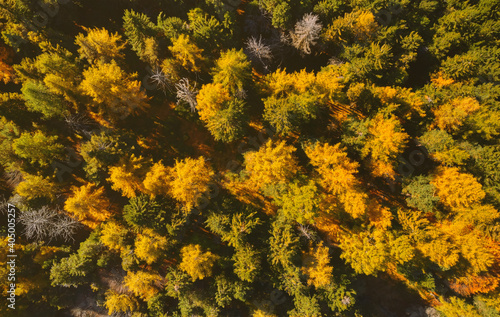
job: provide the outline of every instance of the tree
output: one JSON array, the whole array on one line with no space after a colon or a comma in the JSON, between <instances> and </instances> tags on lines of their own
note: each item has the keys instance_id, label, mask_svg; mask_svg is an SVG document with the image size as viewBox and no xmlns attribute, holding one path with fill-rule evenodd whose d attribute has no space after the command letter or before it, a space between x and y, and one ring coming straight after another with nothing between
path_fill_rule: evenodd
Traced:
<instances>
[{"instance_id":1,"label":"tree","mask_svg":"<svg viewBox=\"0 0 500 317\"><path fill-rule=\"evenodd\" d=\"M18 138L20 134L19 127L12 121L7 120L4 116L0 116L0 164L6 169L10 166L12 166L16 159L13 148L13 141Z\"/></svg>"},{"instance_id":2,"label":"tree","mask_svg":"<svg viewBox=\"0 0 500 317\"><path fill-rule=\"evenodd\" d=\"M363 273L369 275L385 270L389 263L402 264L412 259L414 255L414 250L410 243L409 237L405 236L394 237L391 233L380 229L375 229L371 231L363 231L359 233L347 234L342 238L340 246L343 252L340 257L350 264L353 269L359 274Z\"/></svg>"},{"instance_id":3,"label":"tree","mask_svg":"<svg viewBox=\"0 0 500 317\"><path fill-rule=\"evenodd\" d=\"M464 98L457 98L452 100L442 105L433 112L436 118L435 123L439 128L451 132L457 131L462 125L467 117L475 111L479 110L480 106L477 100L470 97Z\"/></svg>"},{"instance_id":4,"label":"tree","mask_svg":"<svg viewBox=\"0 0 500 317\"><path fill-rule=\"evenodd\" d=\"M307 284L312 285L317 288L324 287L328 285L332 282L332 275L333 267L329 264L330 260L329 253L329 248L323 245L323 242L321 242L314 248L310 247L309 252L304 255L304 264L302 270L308 277Z\"/></svg>"},{"instance_id":5,"label":"tree","mask_svg":"<svg viewBox=\"0 0 500 317\"><path fill-rule=\"evenodd\" d=\"M228 243L228 245L238 249L245 245L245 237L249 235L255 227L261 223L260 219L255 216L255 211L247 214L241 213L237 213L230 217L228 215L224 214L213 213L208 216L206 223L210 230L220 236L222 240Z\"/></svg>"},{"instance_id":6,"label":"tree","mask_svg":"<svg viewBox=\"0 0 500 317\"><path fill-rule=\"evenodd\" d=\"M78 222L64 214L61 213L47 206L42 207L37 209L20 212L19 221L24 227L23 233L26 238L30 240L41 241L50 241L53 239L62 239L67 242L72 240L78 226Z\"/></svg>"},{"instance_id":7,"label":"tree","mask_svg":"<svg viewBox=\"0 0 500 317\"><path fill-rule=\"evenodd\" d=\"M108 290L105 295L106 299L104 306L108 309L108 314L120 313L124 313L136 311L138 307L137 301L131 296L125 293L120 294L112 290Z\"/></svg>"},{"instance_id":8,"label":"tree","mask_svg":"<svg viewBox=\"0 0 500 317\"><path fill-rule=\"evenodd\" d=\"M168 183L172 197L184 204L184 209L187 211L197 207L204 194L208 193L209 189L209 184L214 174L212 168L208 165L203 157L199 157L198 159L187 158L181 161L176 161L175 165L170 170Z\"/></svg>"},{"instance_id":9,"label":"tree","mask_svg":"<svg viewBox=\"0 0 500 317\"><path fill-rule=\"evenodd\" d=\"M158 229L165 226L164 222L166 214L162 207L155 199L150 196L142 194L131 198L128 204L123 207L123 218L134 231L139 232L147 228ZM172 203L169 200L168 203Z\"/></svg>"},{"instance_id":10,"label":"tree","mask_svg":"<svg viewBox=\"0 0 500 317\"><path fill-rule=\"evenodd\" d=\"M306 154L310 160L310 164L314 166L321 179L320 184L328 191L334 194L338 194L342 193L358 184L356 175L359 164L349 158L346 151L341 148L340 142L333 146L327 143L318 143L308 144L304 149Z\"/></svg>"},{"instance_id":11,"label":"tree","mask_svg":"<svg viewBox=\"0 0 500 317\"><path fill-rule=\"evenodd\" d=\"M123 58L123 54L121 52L125 46L120 35L117 33L111 33L104 28L100 29L97 28L91 29L84 28L87 33L86 36L81 33L76 36L75 44L79 46L78 51L81 59L86 59L91 64L98 62L110 63L113 60L119 60Z\"/></svg>"},{"instance_id":12,"label":"tree","mask_svg":"<svg viewBox=\"0 0 500 317\"><path fill-rule=\"evenodd\" d=\"M254 281L261 268L259 253L254 248L247 244L237 248L232 258L234 262L234 273L243 281L250 282L250 283Z\"/></svg>"},{"instance_id":13,"label":"tree","mask_svg":"<svg viewBox=\"0 0 500 317\"><path fill-rule=\"evenodd\" d=\"M363 273L367 275L375 274L377 271L384 270L389 255L387 251L387 246L384 235L381 231L376 231L372 233L364 231L358 234L352 234L345 237L341 242L340 248L342 249L342 253L340 257L350 264L353 269L359 274Z\"/></svg>"},{"instance_id":14,"label":"tree","mask_svg":"<svg viewBox=\"0 0 500 317\"><path fill-rule=\"evenodd\" d=\"M468 207L474 203L481 201L485 196L482 186L473 176L467 173L461 173L458 168L444 167L439 170L431 183L436 187L438 196L444 205L450 208Z\"/></svg>"},{"instance_id":15,"label":"tree","mask_svg":"<svg viewBox=\"0 0 500 317\"><path fill-rule=\"evenodd\" d=\"M311 54L311 46L315 45L316 41L319 37L322 28L322 24L321 24L317 15L309 13L304 15L302 19L296 23L294 31L290 33L292 41L293 46L298 49L301 53L306 54Z\"/></svg>"},{"instance_id":16,"label":"tree","mask_svg":"<svg viewBox=\"0 0 500 317\"><path fill-rule=\"evenodd\" d=\"M149 229L138 235L135 241L135 255L140 259L144 261L149 265L157 261L166 251L169 245L168 240L164 237L155 233Z\"/></svg>"},{"instance_id":17,"label":"tree","mask_svg":"<svg viewBox=\"0 0 500 317\"><path fill-rule=\"evenodd\" d=\"M308 223L313 223L318 214L318 195L316 186L313 181L310 181L306 184L302 185L297 182L288 185L284 193L278 196L275 200L277 205L281 207L281 211L287 219L296 221L301 224Z\"/></svg>"},{"instance_id":18,"label":"tree","mask_svg":"<svg viewBox=\"0 0 500 317\"><path fill-rule=\"evenodd\" d=\"M244 86L248 83L251 78L251 67L246 55L240 50L233 49L222 53L220 57L216 62L213 71L214 76L213 78L213 82L222 84L227 89L234 94L243 90Z\"/></svg>"},{"instance_id":19,"label":"tree","mask_svg":"<svg viewBox=\"0 0 500 317\"><path fill-rule=\"evenodd\" d=\"M181 34L176 39L172 40L172 45L168 47L175 60L185 69L192 72L200 72L204 63L204 59L202 55L203 49L198 48L196 44L192 43L188 35Z\"/></svg>"},{"instance_id":20,"label":"tree","mask_svg":"<svg viewBox=\"0 0 500 317\"><path fill-rule=\"evenodd\" d=\"M494 256L487 246L487 243L482 236L473 232L466 235L460 237L461 253L464 258L469 262L472 268L473 272L477 273L482 272L487 272L489 268L493 265L495 260Z\"/></svg>"},{"instance_id":21,"label":"tree","mask_svg":"<svg viewBox=\"0 0 500 317\"><path fill-rule=\"evenodd\" d=\"M263 188L267 186L285 182L291 179L295 174L298 168L298 163L293 154L295 147L287 145L285 141L277 142L270 140L267 143L260 147L258 151L252 151L244 154L245 164L245 171L247 174L251 183L261 188Z\"/></svg>"},{"instance_id":22,"label":"tree","mask_svg":"<svg viewBox=\"0 0 500 317\"><path fill-rule=\"evenodd\" d=\"M151 62L155 59L155 53L151 54L151 47L159 30L153 22L151 22L148 16L142 13L138 13L132 10L125 10L125 13L123 17L123 22L124 32L127 38L128 43L131 44L132 48L141 59Z\"/></svg>"},{"instance_id":23,"label":"tree","mask_svg":"<svg viewBox=\"0 0 500 317\"><path fill-rule=\"evenodd\" d=\"M28 159L33 164L37 163L43 167L51 163L53 160L62 159L63 155L64 146L55 142L59 138L56 136L48 136L38 129L35 133L29 133L25 132L20 135L20 137L13 142L13 149L15 154L22 158Z\"/></svg>"},{"instance_id":24,"label":"tree","mask_svg":"<svg viewBox=\"0 0 500 317\"><path fill-rule=\"evenodd\" d=\"M458 262L460 253L458 248L451 242L449 238L440 232L436 228L428 233L430 238L429 241L422 243L418 245L418 249L422 252L424 256L428 257L431 261L439 265L443 270L447 270L454 266Z\"/></svg>"},{"instance_id":25,"label":"tree","mask_svg":"<svg viewBox=\"0 0 500 317\"><path fill-rule=\"evenodd\" d=\"M242 123L244 120L244 112L245 104L242 99L235 98L228 101L225 108L218 111L212 116L206 119L206 126L216 141L220 141L228 143L238 139L242 135L244 127Z\"/></svg>"},{"instance_id":26,"label":"tree","mask_svg":"<svg viewBox=\"0 0 500 317\"><path fill-rule=\"evenodd\" d=\"M2 45L0 47L0 81L2 81L6 84L11 81L14 77L14 70L12 66L11 66L13 54L13 50L6 46Z\"/></svg>"},{"instance_id":27,"label":"tree","mask_svg":"<svg viewBox=\"0 0 500 317\"><path fill-rule=\"evenodd\" d=\"M450 297L448 301L441 299L441 304L435 308L446 317L461 317L463 316L478 317L482 316L476 309L473 305L469 304L464 300L457 297Z\"/></svg>"},{"instance_id":28,"label":"tree","mask_svg":"<svg viewBox=\"0 0 500 317\"><path fill-rule=\"evenodd\" d=\"M468 158L469 160L470 154L459 146L450 134L443 130L437 129L433 129L423 134L419 139L419 140L425 147L434 159L446 165L463 165Z\"/></svg>"},{"instance_id":29,"label":"tree","mask_svg":"<svg viewBox=\"0 0 500 317\"><path fill-rule=\"evenodd\" d=\"M99 180L101 175L107 172L108 168L118 163L120 159L129 148L123 136L103 131L99 133L92 134L89 141L82 143L80 147L80 153L85 162L84 169L89 179L94 180Z\"/></svg>"},{"instance_id":30,"label":"tree","mask_svg":"<svg viewBox=\"0 0 500 317\"><path fill-rule=\"evenodd\" d=\"M94 229L99 223L108 219L112 215L111 205L108 199L105 195L104 187L97 188L93 183L89 183L78 188L74 187L72 190L72 196L66 200L64 208L67 212L77 217L79 221L88 226Z\"/></svg>"},{"instance_id":31,"label":"tree","mask_svg":"<svg viewBox=\"0 0 500 317\"><path fill-rule=\"evenodd\" d=\"M333 146L326 143L317 143L311 144L307 144L304 150L310 160L310 164L314 166L320 178L319 184L326 190L336 196L344 206L345 211L355 218L357 218L364 214L367 208L366 202L368 198L366 194L361 191L359 187L359 182L356 177L357 169L360 165L348 157L346 152L341 147L340 143Z\"/></svg>"},{"instance_id":32,"label":"tree","mask_svg":"<svg viewBox=\"0 0 500 317\"><path fill-rule=\"evenodd\" d=\"M210 51L217 49L222 49L222 47L226 47L236 27L233 25L234 21L234 17L227 11L223 18L224 20L222 24L219 20L213 16L204 12L200 7L191 9L187 14L189 29L192 31L193 37L198 44Z\"/></svg>"},{"instance_id":33,"label":"tree","mask_svg":"<svg viewBox=\"0 0 500 317\"><path fill-rule=\"evenodd\" d=\"M112 189L121 191L124 196L128 198L131 198L136 196L138 192L144 192L143 180L147 170L149 162L141 156L137 157L133 154L129 157L124 157L117 166L109 167L110 178L106 179L112 183Z\"/></svg>"},{"instance_id":34,"label":"tree","mask_svg":"<svg viewBox=\"0 0 500 317\"><path fill-rule=\"evenodd\" d=\"M55 200L58 189L57 185L49 178L44 178L43 176L29 175L23 175L23 181L16 187L15 191L21 196L22 196L28 200L43 199L47 199L51 201Z\"/></svg>"},{"instance_id":35,"label":"tree","mask_svg":"<svg viewBox=\"0 0 500 317\"><path fill-rule=\"evenodd\" d=\"M316 113L318 108L317 97L310 93L298 94L293 93L284 98L279 98L272 96L265 99L264 104L265 108L264 113L264 119L274 127L278 133L284 135L296 131L300 125L312 119L316 118Z\"/></svg>"},{"instance_id":36,"label":"tree","mask_svg":"<svg viewBox=\"0 0 500 317\"><path fill-rule=\"evenodd\" d=\"M267 68L268 64L272 61L273 57L272 52L270 46L262 42L262 37L257 38L252 36L245 42L245 52L254 63L258 63Z\"/></svg>"},{"instance_id":37,"label":"tree","mask_svg":"<svg viewBox=\"0 0 500 317\"><path fill-rule=\"evenodd\" d=\"M193 282L199 279L203 279L212 275L212 268L217 257L217 256L208 251L204 253L201 249L200 245L191 244L186 246L181 249L181 255L182 261L179 265L179 268L187 273L191 278Z\"/></svg>"},{"instance_id":38,"label":"tree","mask_svg":"<svg viewBox=\"0 0 500 317\"><path fill-rule=\"evenodd\" d=\"M98 114L104 119L113 122L126 117L132 113L136 109L140 110L146 108L148 99L144 92L140 90L141 83L135 80L136 74L129 75L120 68L114 60L110 63L99 62L87 69L83 73L84 78L79 86L85 94L91 97L97 104Z\"/></svg>"},{"instance_id":39,"label":"tree","mask_svg":"<svg viewBox=\"0 0 500 317\"><path fill-rule=\"evenodd\" d=\"M268 257L272 265L279 265L283 268L286 269L294 266L292 261L297 252L299 245L298 246L299 239L293 230L293 228L290 223L285 221L282 219L277 219L272 223L271 234L269 241L270 250Z\"/></svg>"},{"instance_id":40,"label":"tree","mask_svg":"<svg viewBox=\"0 0 500 317\"><path fill-rule=\"evenodd\" d=\"M369 135L361 152L362 157L367 157L369 155L374 165L373 175L378 176L388 175L392 177L394 173L393 166L395 160L397 156L403 149L409 136L403 130L399 121L395 116L391 116L389 119L385 119L383 115L379 113L371 120L368 127Z\"/></svg>"},{"instance_id":41,"label":"tree","mask_svg":"<svg viewBox=\"0 0 500 317\"><path fill-rule=\"evenodd\" d=\"M62 117L68 113L68 107L64 99L59 95L52 93L43 83L30 80L24 83L21 91L26 102L26 104L29 110L42 113L45 118Z\"/></svg>"},{"instance_id":42,"label":"tree","mask_svg":"<svg viewBox=\"0 0 500 317\"><path fill-rule=\"evenodd\" d=\"M424 212L431 212L434 210L435 206L439 199L435 194L436 193L436 189L434 185L430 183L432 178L424 176L417 176L409 182L409 184L404 187L402 193L406 195L406 199L408 206L416 208Z\"/></svg>"},{"instance_id":43,"label":"tree","mask_svg":"<svg viewBox=\"0 0 500 317\"><path fill-rule=\"evenodd\" d=\"M168 183L169 175L169 168L163 165L161 161L154 164L147 173L143 182L144 192L154 195L166 195L169 191Z\"/></svg>"},{"instance_id":44,"label":"tree","mask_svg":"<svg viewBox=\"0 0 500 317\"><path fill-rule=\"evenodd\" d=\"M134 295L143 299L146 301L153 297L158 291L156 285L161 283L161 277L155 274L149 273L145 271L139 271L135 272L129 271L124 279L124 283L127 287Z\"/></svg>"},{"instance_id":45,"label":"tree","mask_svg":"<svg viewBox=\"0 0 500 317\"><path fill-rule=\"evenodd\" d=\"M123 226L114 221L103 223L101 233L101 237L100 241L107 247L112 250L120 251L125 249L129 242L129 231Z\"/></svg>"},{"instance_id":46,"label":"tree","mask_svg":"<svg viewBox=\"0 0 500 317\"><path fill-rule=\"evenodd\" d=\"M231 97L229 90L219 83L215 84L212 83L203 85L197 96L197 107L200 118L206 125L209 130L216 140L227 142L233 141L240 136L243 128L241 123L243 115L244 103L241 99Z\"/></svg>"},{"instance_id":47,"label":"tree","mask_svg":"<svg viewBox=\"0 0 500 317\"><path fill-rule=\"evenodd\" d=\"M176 96L178 100L178 103L183 102L189 105L191 112L197 112L197 100L196 98L199 91L196 89L196 85L191 87L187 78L182 78L179 82L175 84L176 92Z\"/></svg>"},{"instance_id":48,"label":"tree","mask_svg":"<svg viewBox=\"0 0 500 317\"><path fill-rule=\"evenodd\" d=\"M279 134L285 134L292 131L296 131L299 126L306 123L315 118L321 105L333 98L341 92L342 85L339 85L339 80L335 73L334 69L330 67L326 67L321 70L317 76L312 72L306 72L304 69L299 72L287 73L283 70L279 70L266 76L261 86L264 93L267 97L263 100L265 106L264 113L264 117L276 130Z\"/></svg>"},{"instance_id":49,"label":"tree","mask_svg":"<svg viewBox=\"0 0 500 317\"><path fill-rule=\"evenodd\" d=\"M197 106L199 116L202 121L206 122L217 115L220 110L224 109L231 99L231 97L228 89L221 84L209 83L210 84L203 85L196 98L197 100L198 108Z\"/></svg>"},{"instance_id":50,"label":"tree","mask_svg":"<svg viewBox=\"0 0 500 317\"><path fill-rule=\"evenodd\" d=\"M53 263L50 272L51 286L76 287L89 283L89 278L92 278L92 273L94 273L101 259L105 258L108 254L102 243L100 242L97 234L92 233L87 240L81 243L77 252L72 254L68 257L63 258L59 261Z\"/></svg>"}]
</instances>

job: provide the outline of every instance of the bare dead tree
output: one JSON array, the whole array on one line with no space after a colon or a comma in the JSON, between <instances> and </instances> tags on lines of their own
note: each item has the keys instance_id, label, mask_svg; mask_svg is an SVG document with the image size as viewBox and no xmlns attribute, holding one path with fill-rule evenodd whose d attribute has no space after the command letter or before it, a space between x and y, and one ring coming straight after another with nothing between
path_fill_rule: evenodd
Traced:
<instances>
[{"instance_id":1,"label":"bare dead tree","mask_svg":"<svg viewBox=\"0 0 500 317\"><path fill-rule=\"evenodd\" d=\"M308 240L316 240L316 236L315 234L308 225L300 224L298 224L297 228L299 231L301 236L305 237Z\"/></svg>"},{"instance_id":2,"label":"bare dead tree","mask_svg":"<svg viewBox=\"0 0 500 317\"><path fill-rule=\"evenodd\" d=\"M23 233L28 240L32 240L41 241L46 240L50 242L53 239L61 238L67 242L73 239L74 234L80 225L77 221L66 215L59 212L55 209L51 208L48 206L44 206L38 209L25 211L20 213L18 220L24 227Z\"/></svg>"},{"instance_id":3,"label":"bare dead tree","mask_svg":"<svg viewBox=\"0 0 500 317\"><path fill-rule=\"evenodd\" d=\"M322 26L319 20L319 16L309 13L304 15L303 19L296 23L295 28L290 34L291 35L292 45L304 54L311 54L311 48L316 42L319 37Z\"/></svg>"},{"instance_id":4,"label":"bare dead tree","mask_svg":"<svg viewBox=\"0 0 500 317\"><path fill-rule=\"evenodd\" d=\"M65 242L74 241L74 237L73 237L77 230L80 225L80 223L76 220L64 214L60 214L58 222L54 225L58 228L54 231L54 238L62 238Z\"/></svg>"},{"instance_id":5,"label":"bare dead tree","mask_svg":"<svg viewBox=\"0 0 500 317\"><path fill-rule=\"evenodd\" d=\"M10 188L14 188L18 186L17 185L23 181L23 179L22 172L16 169L10 169L4 173L4 177L7 184Z\"/></svg>"},{"instance_id":6,"label":"bare dead tree","mask_svg":"<svg viewBox=\"0 0 500 317\"><path fill-rule=\"evenodd\" d=\"M273 56L272 55L271 47L263 42L261 35L258 40L257 38L252 36L245 43L245 49L247 53L251 60L255 62L261 63L265 68L269 62L272 61Z\"/></svg>"},{"instance_id":7,"label":"bare dead tree","mask_svg":"<svg viewBox=\"0 0 500 317\"><path fill-rule=\"evenodd\" d=\"M47 206L45 206L39 209L26 211L21 213L18 219L20 223L25 227L23 232L26 238L30 240L35 240L39 241L47 238L50 236L50 232L53 228L53 224L57 217L57 211L52 209Z\"/></svg>"},{"instance_id":8,"label":"bare dead tree","mask_svg":"<svg viewBox=\"0 0 500 317\"><path fill-rule=\"evenodd\" d=\"M66 124L70 127L69 128L79 134L84 134L91 130L94 125L95 127L95 123L84 114L83 114L75 113L77 114L66 115L64 116Z\"/></svg>"},{"instance_id":9,"label":"bare dead tree","mask_svg":"<svg viewBox=\"0 0 500 317\"><path fill-rule=\"evenodd\" d=\"M150 81L155 85L157 89L162 90L165 94L167 90L171 92L172 90L172 82L171 82L169 77L165 75L161 68L157 67L156 67L154 71L152 73L150 77Z\"/></svg>"},{"instance_id":10,"label":"bare dead tree","mask_svg":"<svg viewBox=\"0 0 500 317\"><path fill-rule=\"evenodd\" d=\"M197 104L196 95L197 97L198 91L195 84L193 87L191 87L187 78L182 78L175 86L177 93L178 104L182 101L186 103L190 106L191 112L196 112L197 110L196 108Z\"/></svg>"}]
</instances>

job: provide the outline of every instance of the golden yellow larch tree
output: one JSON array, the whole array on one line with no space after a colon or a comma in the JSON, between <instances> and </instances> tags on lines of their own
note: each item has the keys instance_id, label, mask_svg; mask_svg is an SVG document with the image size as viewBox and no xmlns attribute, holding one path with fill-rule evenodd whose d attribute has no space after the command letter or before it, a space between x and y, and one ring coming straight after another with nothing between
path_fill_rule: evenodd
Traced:
<instances>
[{"instance_id":1,"label":"golden yellow larch tree","mask_svg":"<svg viewBox=\"0 0 500 317\"><path fill-rule=\"evenodd\" d=\"M143 182L144 192L153 195L163 195L168 194L169 190L168 186L169 174L169 168L163 165L161 161L156 163L149 169Z\"/></svg>"},{"instance_id":2,"label":"golden yellow larch tree","mask_svg":"<svg viewBox=\"0 0 500 317\"><path fill-rule=\"evenodd\" d=\"M477 273L487 271L494 262L494 256L488 249L485 237L483 237L476 232L472 232L468 234L458 237L458 244L460 245L461 251L462 256L469 262L473 271Z\"/></svg>"},{"instance_id":3,"label":"golden yellow larch tree","mask_svg":"<svg viewBox=\"0 0 500 317\"><path fill-rule=\"evenodd\" d=\"M101 239L102 243L112 250L120 251L124 249L124 240L128 234L128 230L123 226L114 221L110 221L105 223L102 227L100 241Z\"/></svg>"},{"instance_id":4,"label":"golden yellow larch tree","mask_svg":"<svg viewBox=\"0 0 500 317\"><path fill-rule=\"evenodd\" d=\"M372 165L376 168L371 172L376 176L384 176L387 172L387 164L394 164L397 155L401 153L409 136L403 130L399 121L395 116L392 116L388 119L384 118L383 114L379 113L369 122L369 136L362 150L362 156L365 157L370 156L371 161L376 164Z\"/></svg>"},{"instance_id":5,"label":"golden yellow larch tree","mask_svg":"<svg viewBox=\"0 0 500 317\"><path fill-rule=\"evenodd\" d=\"M145 262L150 265L158 260L165 252L169 244L167 238L160 235L149 229L137 235L135 242L135 248L134 252L137 257Z\"/></svg>"},{"instance_id":6,"label":"golden yellow larch tree","mask_svg":"<svg viewBox=\"0 0 500 317\"><path fill-rule=\"evenodd\" d=\"M303 273L308 276L307 284L312 285L317 288L324 287L328 285L332 282L332 276L333 268L330 264L329 249L328 247L323 245L323 242L321 242L315 247L310 246L309 251L303 255L304 260L304 264L302 269Z\"/></svg>"},{"instance_id":7,"label":"golden yellow larch tree","mask_svg":"<svg viewBox=\"0 0 500 317\"><path fill-rule=\"evenodd\" d=\"M83 78L80 87L84 94L90 96L97 105L99 118L112 123L124 118L136 111L144 109L148 107L148 98L144 92L140 89L141 83L136 80L137 74L128 74L120 68L114 60L109 63L98 62L87 69L83 72Z\"/></svg>"},{"instance_id":8,"label":"golden yellow larch tree","mask_svg":"<svg viewBox=\"0 0 500 317\"><path fill-rule=\"evenodd\" d=\"M98 61L109 62L112 60L117 60L123 58L123 53L121 52L125 47L121 37L118 33L111 33L107 30L103 28L101 29L97 28L91 29L85 28L87 35L81 33L76 36L75 44L79 45L78 52L81 58L85 58L91 63Z\"/></svg>"},{"instance_id":9,"label":"golden yellow larch tree","mask_svg":"<svg viewBox=\"0 0 500 317\"><path fill-rule=\"evenodd\" d=\"M231 100L231 97L228 89L224 88L223 84L217 83L210 83L202 86L196 98L197 100L197 108L199 116L202 121L206 122L224 108L224 104Z\"/></svg>"},{"instance_id":10,"label":"golden yellow larch tree","mask_svg":"<svg viewBox=\"0 0 500 317\"><path fill-rule=\"evenodd\" d=\"M358 189L359 182L356 177L357 171L359 164L348 157L347 152L341 148L339 143L333 146L327 143L316 143L307 145L304 150L310 160L310 164L314 166L319 175L319 182L322 187L330 193L336 196L343 205L346 212L350 214L353 218L357 218L366 213L366 207L368 196Z\"/></svg>"},{"instance_id":11,"label":"golden yellow larch tree","mask_svg":"<svg viewBox=\"0 0 500 317\"><path fill-rule=\"evenodd\" d=\"M217 256L210 252L203 252L200 245L191 244L186 246L181 249L181 256L182 260L180 264L179 263L179 268L187 273L191 277L192 281L196 281L198 279L203 279L212 275L212 269L216 259L217 259Z\"/></svg>"},{"instance_id":12,"label":"golden yellow larch tree","mask_svg":"<svg viewBox=\"0 0 500 317\"><path fill-rule=\"evenodd\" d=\"M133 312L138 308L138 304L134 297L128 294L124 293L118 293L110 289L106 292L105 296L106 300L104 304L108 310L108 314L121 313Z\"/></svg>"},{"instance_id":13,"label":"golden yellow larch tree","mask_svg":"<svg viewBox=\"0 0 500 317\"><path fill-rule=\"evenodd\" d=\"M464 300L454 296L450 297L448 301L441 298L441 304L435 307L441 314L447 317L460 317L464 316L471 317L479 317L483 316L479 313L474 305L468 303Z\"/></svg>"},{"instance_id":14,"label":"golden yellow larch tree","mask_svg":"<svg viewBox=\"0 0 500 317\"><path fill-rule=\"evenodd\" d=\"M466 118L475 111L479 110L480 106L479 102L475 99L470 97L463 98L456 98L450 101L445 103L434 110L435 120L435 124L441 129L451 132L458 130L462 125Z\"/></svg>"},{"instance_id":15,"label":"golden yellow larch tree","mask_svg":"<svg viewBox=\"0 0 500 317\"><path fill-rule=\"evenodd\" d=\"M168 47L175 59L182 67L189 71L195 72L199 72L204 62L204 59L202 55L203 49L198 48L191 40L188 35L181 34L180 36L172 40L172 45Z\"/></svg>"},{"instance_id":16,"label":"golden yellow larch tree","mask_svg":"<svg viewBox=\"0 0 500 317\"><path fill-rule=\"evenodd\" d=\"M381 206L379 203L374 200L371 200L368 206L367 210L367 214L371 225L373 225L378 228L382 229L386 229L392 226L391 220L394 218L389 208Z\"/></svg>"},{"instance_id":17,"label":"golden yellow larch tree","mask_svg":"<svg viewBox=\"0 0 500 317\"><path fill-rule=\"evenodd\" d=\"M77 217L79 221L88 226L94 228L101 222L109 218L112 214L111 205L108 198L105 196L104 187L97 188L93 183L88 183L80 187L72 187L72 196L66 200L64 208L67 212Z\"/></svg>"},{"instance_id":18,"label":"golden yellow larch tree","mask_svg":"<svg viewBox=\"0 0 500 317\"><path fill-rule=\"evenodd\" d=\"M143 192L144 190L143 180L147 172L147 168L150 162L142 157L136 157L133 153L130 157L122 159L118 165L109 168L110 177L106 179L112 183L112 189L119 191L126 197L129 198L135 197L139 192Z\"/></svg>"},{"instance_id":19,"label":"golden yellow larch tree","mask_svg":"<svg viewBox=\"0 0 500 317\"><path fill-rule=\"evenodd\" d=\"M293 146L287 145L285 141L275 141L269 140L267 143L260 147L258 151L246 152L244 155L245 163L245 170L249 177L249 181L257 187L262 188L269 185L286 182L291 179L298 169L298 162L294 155L295 149Z\"/></svg>"},{"instance_id":20,"label":"golden yellow larch tree","mask_svg":"<svg viewBox=\"0 0 500 317\"><path fill-rule=\"evenodd\" d=\"M345 234L341 242L340 247L342 250L341 258L345 260L358 274L362 274L370 275L386 269L387 259L389 255L384 233L378 229L373 232L364 231L357 234Z\"/></svg>"},{"instance_id":21,"label":"golden yellow larch tree","mask_svg":"<svg viewBox=\"0 0 500 317\"><path fill-rule=\"evenodd\" d=\"M50 200L54 200L55 199L58 188L57 184L49 178L38 175L23 175L23 181L15 188L15 192L21 196L29 200L40 198L46 198Z\"/></svg>"},{"instance_id":22,"label":"golden yellow larch tree","mask_svg":"<svg viewBox=\"0 0 500 317\"><path fill-rule=\"evenodd\" d=\"M182 203L186 211L190 211L193 208L197 207L203 195L209 191L209 184L212 179L214 172L210 165L206 162L204 157L200 157L196 159L188 158L180 161L176 161L175 165L170 169L168 182L171 196Z\"/></svg>"},{"instance_id":23,"label":"golden yellow larch tree","mask_svg":"<svg viewBox=\"0 0 500 317\"><path fill-rule=\"evenodd\" d=\"M125 286L136 296L141 298L146 301L155 295L158 291L159 285L160 287L162 283L162 279L159 275L150 273L145 271L139 271L135 272L129 271L124 279Z\"/></svg>"},{"instance_id":24,"label":"golden yellow larch tree","mask_svg":"<svg viewBox=\"0 0 500 317\"><path fill-rule=\"evenodd\" d=\"M423 255L427 257L433 262L437 264L444 269L448 269L452 267L457 263L459 259L460 251L458 247L453 242L449 237L443 234L437 229L433 228L428 231L429 239L425 242L421 242L417 244L417 248L421 251Z\"/></svg>"},{"instance_id":25,"label":"golden yellow larch tree","mask_svg":"<svg viewBox=\"0 0 500 317\"><path fill-rule=\"evenodd\" d=\"M339 201L344 205L344 210L354 218L360 217L366 213L367 207L368 195L361 191L350 189L339 195Z\"/></svg>"},{"instance_id":26,"label":"golden yellow larch tree","mask_svg":"<svg viewBox=\"0 0 500 317\"><path fill-rule=\"evenodd\" d=\"M431 183L436 187L438 196L443 204L448 207L452 208L468 207L480 201L485 197L485 193L482 188L482 185L470 174L460 172L458 168L452 167L444 167L439 170Z\"/></svg>"},{"instance_id":27,"label":"golden yellow larch tree","mask_svg":"<svg viewBox=\"0 0 500 317\"><path fill-rule=\"evenodd\" d=\"M314 166L320 177L320 184L328 191L334 194L340 194L351 188L358 183L356 175L359 164L348 157L346 152L341 148L339 143L333 146L327 143L317 143L309 145L305 148L305 152L310 160L310 164Z\"/></svg>"}]
</instances>

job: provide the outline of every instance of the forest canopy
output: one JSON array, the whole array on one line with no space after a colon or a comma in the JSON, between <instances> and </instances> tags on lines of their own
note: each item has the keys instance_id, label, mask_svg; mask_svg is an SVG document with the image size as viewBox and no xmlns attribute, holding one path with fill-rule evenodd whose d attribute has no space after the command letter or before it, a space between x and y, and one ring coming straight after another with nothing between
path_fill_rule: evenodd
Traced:
<instances>
[{"instance_id":1,"label":"forest canopy","mask_svg":"<svg viewBox=\"0 0 500 317\"><path fill-rule=\"evenodd\" d=\"M0 196L2 242L0 278L3 295L14 288L15 310L6 299L0 307L1 316L136 316L444 316L500 316L500 0L439 0L107 0L0 0ZM10 265L8 254L16 254L14 276Z\"/></svg>"}]
</instances>

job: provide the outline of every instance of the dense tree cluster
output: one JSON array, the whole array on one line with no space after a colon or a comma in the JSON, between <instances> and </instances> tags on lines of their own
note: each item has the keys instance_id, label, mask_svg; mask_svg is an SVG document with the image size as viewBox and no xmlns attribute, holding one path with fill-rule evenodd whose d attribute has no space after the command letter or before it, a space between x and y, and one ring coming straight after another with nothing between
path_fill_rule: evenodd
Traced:
<instances>
[{"instance_id":1,"label":"dense tree cluster","mask_svg":"<svg viewBox=\"0 0 500 317\"><path fill-rule=\"evenodd\" d=\"M0 305L1 316L39 316L108 314L115 316L411 316L425 310L428 316L500 316L500 2L493 0L450 1L282 0L162 0L58 1L0 0L0 199L3 214L12 203L17 210L16 255L16 310ZM8 238L2 238L0 288L6 295ZM7 235L7 216L2 219L2 235Z\"/></svg>"}]
</instances>

